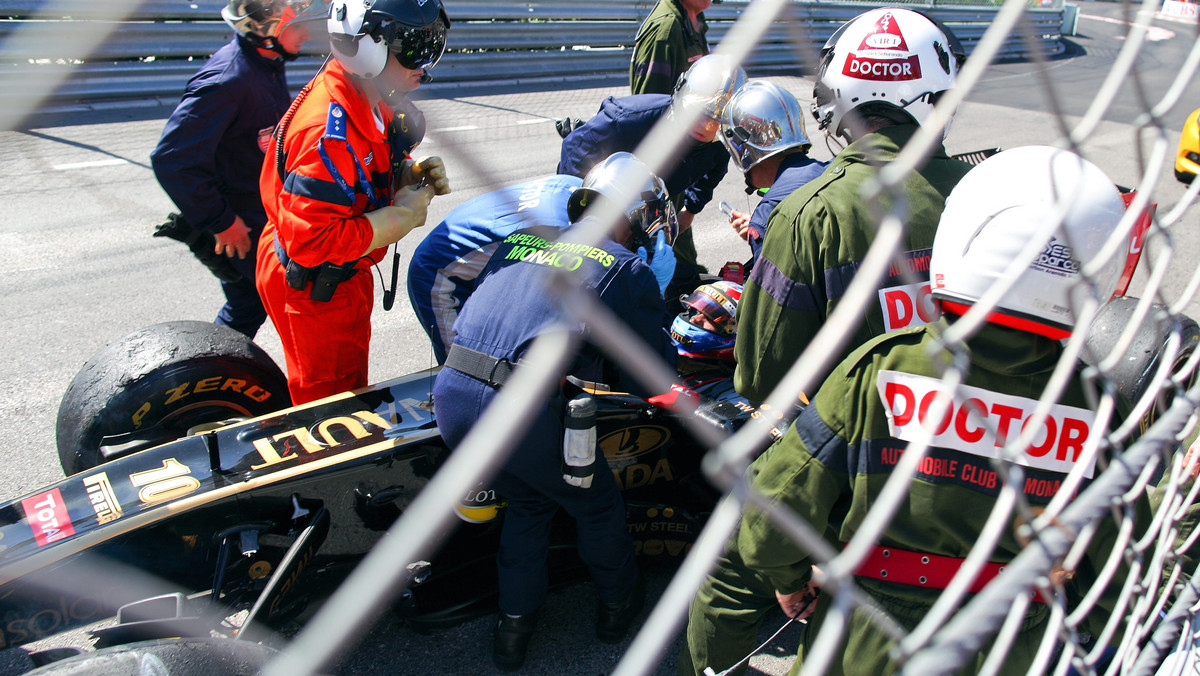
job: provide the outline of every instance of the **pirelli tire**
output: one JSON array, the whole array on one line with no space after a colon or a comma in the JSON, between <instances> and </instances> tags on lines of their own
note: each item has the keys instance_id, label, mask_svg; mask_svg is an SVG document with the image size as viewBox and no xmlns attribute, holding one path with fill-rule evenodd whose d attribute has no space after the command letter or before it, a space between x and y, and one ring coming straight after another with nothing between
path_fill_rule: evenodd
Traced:
<instances>
[{"instance_id":1,"label":"pirelli tire","mask_svg":"<svg viewBox=\"0 0 1200 676\"><path fill-rule=\"evenodd\" d=\"M142 328L104 347L87 361L65 392L57 415L56 442L62 468L70 476L123 454L182 437L197 426L230 419L258 416L290 406L285 376L269 355L243 334L223 326L197 321L174 321Z\"/></svg>"}]
</instances>

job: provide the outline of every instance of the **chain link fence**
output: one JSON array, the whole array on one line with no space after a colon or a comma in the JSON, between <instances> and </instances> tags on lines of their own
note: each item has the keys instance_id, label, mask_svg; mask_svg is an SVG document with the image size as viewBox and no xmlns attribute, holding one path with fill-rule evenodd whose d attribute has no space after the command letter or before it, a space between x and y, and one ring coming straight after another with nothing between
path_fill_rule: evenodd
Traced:
<instances>
[{"instance_id":1,"label":"chain link fence","mask_svg":"<svg viewBox=\"0 0 1200 676\"><path fill-rule=\"evenodd\" d=\"M761 509L819 564L831 612L820 628L803 673L824 674L855 608L867 608L894 640L893 656L909 674L951 674L983 652L985 673L995 673L1020 629L1032 593L1045 595L1050 616L1031 673L1154 673L1172 651L1183 650L1170 664L1194 665L1200 592L1193 578L1197 486L1184 462L1183 441L1193 431L1200 394L1194 375L1200 355L1184 342L1182 313L1200 290L1200 272L1187 254L1172 250L1174 232L1194 225L1198 180L1177 203L1159 205L1144 237L1163 253L1141 260L1147 281L1110 353L1091 355L1087 375L1098 420L1122 410L1118 368L1139 327L1152 320L1165 327L1161 367L1149 375L1128 417L1117 418L1109 435L1090 439L1083 453L1098 460L1096 477L1089 481L1074 471L1048 506L1037 511L1025 500L1019 466L1002 458L993 464L1002 486L995 510L959 572L928 615L909 629L875 605L853 575L900 507L928 448L911 445L897 464L871 514L844 549L834 549L818 531L789 511L768 503L746 478L745 469L771 437L771 420L758 417L727 438L698 423L691 432L707 444L706 468L711 481L725 492L704 529L617 668L617 675L651 674L686 621L687 607L749 505ZM554 332L537 340L522 365L464 442L385 538L268 670L273 674L317 674L358 638L377 613L408 584L402 563L426 559L452 523L456 498L486 479L522 435L537 393L557 382L578 343ZM878 177L871 199L896 205L905 175L916 170L942 140L938 132L967 94L980 85L985 67L1015 41L1041 41L1028 33L1030 2L1008 0L989 12L954 92L939 101L934 119ZM765 403L783 411L802 393L818 389L813 374L825 371L874 298L875 284L896 252L905 225L901 213L882 213L871 250L840 305ZM1126 218L1109 246L1108 255L1122 255L1137 217L1154 200L1161 167L1171 161L1175 139L1163 117L1196 80L1200 51L1198 40L1162 98L1144 100L1135 143L1145 168ZM790 62L813 65L821 38L805 24L787 21L797 5L783 0L716 5L713 16L735 16L719 34L719 51L747 63L758 47L785 34ZM595 342L654 391L667 391L676 374L628 335L619 319L565 279L541 292L557 297L575 318L587 322ZM1131 24L1114 67L1083 117L1059 117L1061 146L1077 148L1094 135L1113 99L1140 88L1134 65L1145 45L1156 4L1128 5ZM1103 525L1120 536L1094 587L1069 595L1065 578ZM1016 515L1022 516L1021 537L1029 543L995 580L975 595L966 590ZM656 127L635 152L657 171L672 147L686 141L687 120ZM47 81L37 93L7 107L0 128L9 128L59 84ZM500 186L506 178L461 152L452 159L482 184ZM73 42L61 58L84 60L105 39L98 33L93 39ZM1182 268L1190 278L1183 295L1168 296L1161 285L1166 274ZM140 3L111 1L104 6L113 20L134 15ZM1086 335L1080 330L1066 344L1068 358L1086 354ZM963 381L963 366L950 365L942 380L950 392ZM1040 416L1061 395L1061 381L1040 396ZM1154 512L1137 515L1137 503L1153 491ZM945 335L948 352L963 344L964 330ZM1100 595L1111 594L1114 610L1099 618ZM990 307L984 301L963 322L978 321ZM1028 57L1045 65L1046 51L1030 48ZM1008 449L1015 454L1032 441L1025 437ZM1099 308L1080 308L1080 317L1094 318ZM1054 87L1052 71L1046 67L1045 88Z\"/></svg>"}]
</instances>

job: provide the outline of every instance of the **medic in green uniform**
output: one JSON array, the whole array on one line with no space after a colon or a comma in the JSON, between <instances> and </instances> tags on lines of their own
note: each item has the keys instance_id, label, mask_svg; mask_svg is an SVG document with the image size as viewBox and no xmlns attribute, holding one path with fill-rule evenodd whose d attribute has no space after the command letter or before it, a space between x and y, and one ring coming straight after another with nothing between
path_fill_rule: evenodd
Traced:
<instances>
[{"instance_id":1,"label":"medic in green uniform","mask_svg":"<svg viewBox=\"0 0 1200 676\"><path fill-rule=\"evenodd\" d=\"M708 27L703 13L711 4L711 0L660 0L638 30L630 69L630 82L631 94L671 94L680 76L699 58L710 53L706 37Z\"/></svg>"},{"instance_id":2,"label":"medic in green uniform","mask_svg":"<svg viewBox=\"0 0 1200 676\"><path fill-rule=\"evenodd\" d=\"M982 163L960 182L947 201L931 254L932 294L946 315L932 324L881 336L860 347L837 367L787 434L750 466L754 488L776 504L788 506L840 548L856 534L898 461L916 440L929 436L929 447L904 498L865 561L855 572L855 583L907 631L923 619L976 542L996 504L1003 481L997 462L1021 471L1023 497L1036 509L1055 498L1067 473L1079 466L1087 483L1104 466L1081 450L1092 436L1105 433L1106 423L1091 410L1078 369L1028 441L1018 441L1064 354L1062 342L1074 330L1076 310L1085 299L1106 302L1111 296L1125 260L1120 256L1096 266L1101 247L1113 235L1125 209L1118 190L1099 168L1069 151L1037 146L1008 150ZM793 616L810 583L813 559L770 524L764 512L748 508L736 537L737 550L750 569L769 578L786 613ZM898 669L887 654L893 641L856 610L828 673L885 675ZM962 385L952 391L941 376L952 361L942 336L991 289L1013 281L977 331L956 352L955 363L966 363ZM1026 673L1043 638L1051 611L1043 599L1033 598L1004 661L1002 673ZM1102 522L1077 567L1056 577L1072 592L1089 590L1110 554L1116 534L1113 521ZM978 591L1022 550L1014 524L999 539L972 591ZM832 604L819 598L792 672L797 673ZM1031 244L1042 251L1011 281L1009 267ZM1137 501L1138 527L1148 524L1148 500ZM988 655L985 650L962 671L976 673ZM1086 263L1097 268L1089 286L1079 271ZM938 417L934 400L949 401L949 411Z\"/></svg>"},{"instance_id":3,"label":"medic in green uniform","mask_svg":"<svg viewBox=\"0 0 1200 676\"><path fill-rule=\"evenodd\" d=\"M860 191L932 115L935 100L953 85L963 53L951 33L923 15L906 9L871 10L847 23L823 47L812 112L828 138L852 141L821 175L793 191L771 213L761 255L754 266L739 308L739 331L735 346L737 392L753 401L763 401L805 349L842 294L871 244L879 213L891 205L863 203ZM928 293L928 258L945 197L971 166L952 159L939 147L921 170L906 178L902 190L907 233L903 255L882 285L879 304L873 306L841 355L878 334L930 321L936 314ZM707 665L718 671L732 666L755 647L755 639L764 615L777 605L771 582L745 567L733 541L694 600L678 664L678 674L699 676ZM898 68L906 80L891 79L889 72Z\"/></svg>"},{"instance_id":4,"label":"medic in green uniform","mask_svg":"<svg viewBox=\"0 0 1200 676\"><path fill-rule=\"evenodd\" d=\"M904 204L892 204L889 199L864 201L863 190L883 166L894 160L906 143L931 116L937 99L954 84L962 51L952 33L925 16L911 10L886 8L861 14L836 33L824 47L814 90L813 113L825 134L850 141L821 176L790 194L770 216L760 261L756 263L745 289L742 329L737 337L735 385L738 393L753 401L764 401L809 344L840 299L873 241L880 214L899 208L907 229L898 258L881 286L880 300L868 312L838 357L876 335L929 321L934 315L927 291L929 247L947 194L971 166L948 157L940 145L918 171L907 176L900 190Z\"/></svg>"}]
</instances>

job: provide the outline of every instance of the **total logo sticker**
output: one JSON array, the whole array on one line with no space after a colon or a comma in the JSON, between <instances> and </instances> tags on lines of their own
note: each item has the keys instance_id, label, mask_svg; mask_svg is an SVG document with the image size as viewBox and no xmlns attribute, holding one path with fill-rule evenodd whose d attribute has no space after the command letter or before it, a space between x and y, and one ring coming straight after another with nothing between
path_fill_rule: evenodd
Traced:
<instances>
[{"instance_id":1,"label":"total logo sticker","mask_svg":"<svg viewBox=\"0 0 1200 676\"><path fill-rule=\"evenodd\" d=\"M67 510L59 489L55 488L38 495L22 500L21 504L39 547L47 545L75 534L71 519Z\"/></svg>"}]
</instances>

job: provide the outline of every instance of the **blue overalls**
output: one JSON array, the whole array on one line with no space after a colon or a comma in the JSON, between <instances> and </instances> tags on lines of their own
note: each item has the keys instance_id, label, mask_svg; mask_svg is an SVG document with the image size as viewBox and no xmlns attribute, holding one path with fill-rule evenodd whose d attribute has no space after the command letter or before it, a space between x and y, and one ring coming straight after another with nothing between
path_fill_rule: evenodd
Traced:
<instances>
[{"instance_id":1,"label":"blue overalls","mask_svg":"<svg viewBox=\"0 0 1200 676\"><path fill-rule=\"evenodd\" d=\"M583 182L575 176L554 175L506 187L476 197L454 209L421 242L414 251L408 270L407 287L411 304L421 325L429 335L437 362L442 363L453 340L453 325L464 302L475 289L477 279L501 240L516 231L535 226L567 227L568 221L566 206L570 193Z\"/></svg>"},{"instance_id":2,"label":"blue overalls","mask_svg":"<svg viewBox=\"0 0 1200 676\"><path fill-rule=\"evenodd\" d=\"M171 115L151 159L156 178L190 226L219 233L232 226L236 214L250 229L251 250L245 259L231 257L229 261L244 277L236 282L221 282L226 301L215 321L253 337L267 316L255 286L255 251L266 217L260 198L259 179L269 135L290 104L291 97L286 84L283 61L263 57L245 38L238 36L216 52L189 81L180 103Z\"/></svg>"},{"instance_id":3,"label":"blue overalls","mask_svg":"<svg viewBox=\"0 0 1200 676\"><path fill-rule=\"evenodd\" d=\"M562 145L558 173L584 177L593 166L616 152L633 152L646 137L654 125L669 112L672 97L664 94L638 94L619 98L609 97L603 101L597 114L567 136ZM676 207L697 215L711 201L714 191L726 174L730 157L723 144L717 141L701 143L689 138L676 162L660 174ZM675 243L676 261L672 287L668 287L668 296L674 298L681 292L688 292L700 283L698 262L691 230L680 233Z\"/></svg>"},{"instance_id":4,"label":"blue overalls","mask_svg":"<svg viewBox=\"0 0 1200 676\"><path fill-rule=\"evenodd\" d=\"M794 153L785 157L781 162L775 180L752 213L749 223L751 236L748 241L752 254L750 261L744 266L747 275L761 253L763 239L765 236L770 214L779 203L794 191L823 173L828 164L814 159L802 153Z\"/></svg>"},{"instance_id":5,"label":"blue overalls","mask_svg":"<svg viewBox=\"0 0 1200 676\"><path fill-rule=\"evenodd\" d=\"M584 177L592 167L616 152L634 152L653 127L670 109L671 96L663 94L642 94L618 98L610 96L603 101L597 114L567 136L562 145L558 173ZM712 199L713 192L725 176L730 158L728 152L720 142L701 143L692 141L671 171L660 173L672 198L683 200L676 204L697 215Z\"/></svg>"},{"instance_id":6,"label":"blue overalls","mask_svg":"<svg viewBox=\"0 0 1200 676\"><path fill-rule=\"evenodd\" d=\"M513 616L535 612L546 596L549 535L552 518L561 505L576 521L578 531L578 552L593 576L600 601L617 604L628 598L638 578L632 541L627 531L624 504L615 480L599 454L592 484L588 489L568 485L563 479L561 446L564 433L560 398L549 400L529 415L527 430L510 457L489 485L507 500L498 559L501 610ZM516 364L532 342L545 328L564 316L543 284L554 270L568 270L620 316L651 349L673 365L676 353L664 329L670 319L653 274L640 257L608 239L594 248L570 243L570 229L554 242L560 231L554 228L533 228L509 235L498 247L454 324L455 337L448 364L452 364L459 346ZM440 371L434 386L435 411L441 433L451 448L456 447L495 397L498 389L481 379L446 366ZM568 371L580 379L604 382L636 393L640 390L635 381L612 367L597 349L585 344Z\"/></svg>"}]
</instances>

